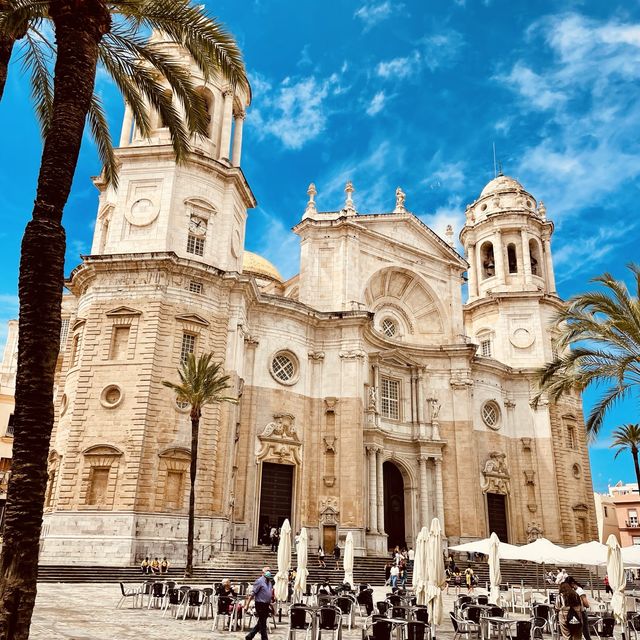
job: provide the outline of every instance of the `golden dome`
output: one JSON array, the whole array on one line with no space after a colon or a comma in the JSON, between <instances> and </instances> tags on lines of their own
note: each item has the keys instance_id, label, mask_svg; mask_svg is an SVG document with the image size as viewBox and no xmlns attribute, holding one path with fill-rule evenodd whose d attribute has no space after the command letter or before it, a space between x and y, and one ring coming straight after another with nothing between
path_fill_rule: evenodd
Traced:
<instances>
[{"instance_id":1,"label":"golden dome","mask_svg":"<svg viewBox=\"0 0 640 640\"><path fill-rule=\"evenodd\" d=\"M263 257L257 254L245 250L243 254L242 268L243 272L252 274L261 277L265 277L279 282L283 282L283 279L276 267L273 264Z\"/></svg>"}]
</instances>

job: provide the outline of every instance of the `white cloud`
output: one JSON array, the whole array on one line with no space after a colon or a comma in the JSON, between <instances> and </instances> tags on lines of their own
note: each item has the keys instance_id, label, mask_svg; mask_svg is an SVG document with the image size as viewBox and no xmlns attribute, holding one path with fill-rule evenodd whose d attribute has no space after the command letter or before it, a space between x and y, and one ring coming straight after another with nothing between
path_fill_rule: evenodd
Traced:
<instances>
[{"instance_id":1,"label":"white cloud","mask_svg":"<svg viewBox=\"0 0 640 640\"><path fill-rule=\"evenodd\" d=\"M425 69L433 72L439 68L451 66L458 58L461 50L465 44L462 34L453 30L442 30L437 33L423 38L417 47L406 56L402 56L379 62L376 68L377 75L386 79L401 79L419 74Z\"/></svg>"},{"instance_id":2,"label":"white cloud","mask_svg":"<svg viewBox=\"0 0 640 640\"><path fill-rule=\"evenodd\" d=\"M276 266L285 280L298 273L300 252L299 239L283 222L278 216L266 211L262 207L258 207L252 215L258 215L257 223L261 225L260 242L255 251L269 260Z\"/></svg>"},{"instance_id":3,"label":"white cloud","mask_svg":"<svg viewBox=\"0 0 640 640\"><path fill-rule=\"evenodd\" d=\"M423 182L433 188L442 188L448 191L455 191L463 188L466 181L466 177L464 171L465 165L464 161L448 162L443 163L439 161L439 154L436 154L432 163L439 167L429 175Z\"/></svg>"},{"instance_id":4,"label":"white cloud","mask_svg":"<svg viewBox=\"0 0 640 640\"><path fill-rule=\"evenodd\" d=\"M544 110L556 108L566 100L566 96L561 92L552 89L549 78L539 75L521 62L517 62L513 67L509 74L500 78L503 83L510 85L511 89L519 93L529 106Z\"/></svg>"},{"instance_id":5,"label":"white cloud","mask_svg":"<svg viewBox=\"0 0 640 640\"><path fill-rule=\"evenodd\" d=\"M446 240L445 233L448 225L451 225L454 232L454 240L456 244L456 248L459 252L463 251L457 243L457 237L465 222L464 211L464 204L460 195L451 195L445 204L437 208L434 213L419 216L422 221L434 231L444 240Z\"/></svg>"},{"instance_id":6,"label":"white cloud","mask_svg":"<svg viewBox=\"0 0 640 640\"><path fill-rule=\"evenodd\" d=\"M384 91L378 91L374 96L368 106L366 112L369 116L373 116L379 113L384 107L386 101L386 97Z\"/></svg>"},{"instance_id":7,"label":"white cloud","mask_svg":"<svg viewBox=\"0 0 640 640\"><path fill-rule=\"evenodd\" d=\"M358 8L354 13L354 17L362 21L364 25L364 30L366 31L390 17L393 13L398 11L404 7L400 4L392 5L391 1L387 0L377 4L373 2L367 3Z\"/></svg>"}]
</instances>

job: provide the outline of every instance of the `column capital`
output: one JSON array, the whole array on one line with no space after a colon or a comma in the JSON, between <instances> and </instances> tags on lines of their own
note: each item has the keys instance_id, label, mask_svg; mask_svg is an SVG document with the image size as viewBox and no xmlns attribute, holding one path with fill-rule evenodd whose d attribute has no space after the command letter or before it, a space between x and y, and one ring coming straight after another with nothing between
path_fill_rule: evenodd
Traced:
<instances>
[{"instance_id":1,"label":"column capital","mask_svg":"<svg viewBox=\"0 0 640 640\"><path fill-rule=\"evenodd\" d=\"M246 113L243 109L242 111L235 112L233 115L236 120L244 120L246 117Z\"/></svg>"},{"instance_id":2,"label":"column capital","mask_svg":"<svg viewBox=\"0 0 640 640\"><path fill-rule=\"evenodd\" d=\"M365 449L366 449L367 454L371 457L375 456L378 450L378 447L374 445L366 445Z\"/></svg>"},{"instance_id":3,"label":"column capital","mask_svg":"<svg viewBox=\"0 0 640 640\"><path fill-rule=\"evenodd\" d=\"M425 455L419 455L417 458L418 465L421 466L424 464L426 464L430 458L429 456Z\"/></svg>"},{"instance_id":4,"label":"column capital","mask_svg":"<svg viewBox=\"0 0 640 640\"><path fill-rule=\"evenodd\" d=\"M224 88L223 87L222 94L225 99L229 96L233 96L234 95L234 91L232 87L228 86Z\"/></svg>"},{"instance_id":5,"label":"column capital","mask_svg":"<svg viewBox=\"0 0 640 640\"><path fill-rule=\"evenodd\" d=\"M434 457L433 459L436 467L441 467L442 463L442 458L440 457Z\"/></svg>"}]
</instances>

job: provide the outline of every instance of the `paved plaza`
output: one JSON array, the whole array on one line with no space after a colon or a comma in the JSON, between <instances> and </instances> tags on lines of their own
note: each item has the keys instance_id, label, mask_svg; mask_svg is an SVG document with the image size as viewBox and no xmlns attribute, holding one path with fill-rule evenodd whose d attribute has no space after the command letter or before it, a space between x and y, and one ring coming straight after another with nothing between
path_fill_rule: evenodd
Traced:
<instances>
[{"instance_id":1,"label":"paved plaza","mask_svg":"<svg viewBox=\"0 0 640 640\"><path fill-rule=\"evenodd\" d=\"M30 639L35 640L154 640L195 640L217 638L227 638L231 640L242 640L246 632L229 632L220 630L212 632L212 620L176 620L168 615L164 619L158 610L115 608L120 596L119 584L87 584L47 583L38 585L38 595L31 628ZM453 607L453 595L444 596L445 619L437 638L449 640L454 636L447 614ZM350 631L344 628L343 635L344 640L362 640L362 624L359 618L356 627ZM274 640L285 640L287 633L287 624L284 619L275 632L270 630L270 637ZM375 587L374 592L374 601L383 599L387 589L383 587Z\"/></svg>"}]
</instances>

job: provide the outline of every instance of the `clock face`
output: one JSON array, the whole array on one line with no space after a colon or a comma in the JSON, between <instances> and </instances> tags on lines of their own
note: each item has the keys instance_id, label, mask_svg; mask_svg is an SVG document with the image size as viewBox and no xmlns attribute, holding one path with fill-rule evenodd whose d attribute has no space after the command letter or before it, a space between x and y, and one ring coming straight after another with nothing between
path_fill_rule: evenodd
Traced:
<instances>
[{"instance_id":1,"label":"clock face","mask_svg":"<svg viewBox=\"0 0 640 640\"><path fill-rule=\"evenodd\" d=\"M150 200L146 198L140 198L132 204L127 214L127 218L132 225L143 226L150 224L157 217L159 210L157 206Z\"/></svg>"},{"instance_id":2,"label":"clock face","mask_svg":"<svg viewBox=\"0 0 640 640\"><path fill-rule=\"evenodd\" d=\"M198 235L203 235L206 233L207 223L205 219L195 216L191 216L189 224L189 230L191 234Z\"/></svg>"}]
</instances>

